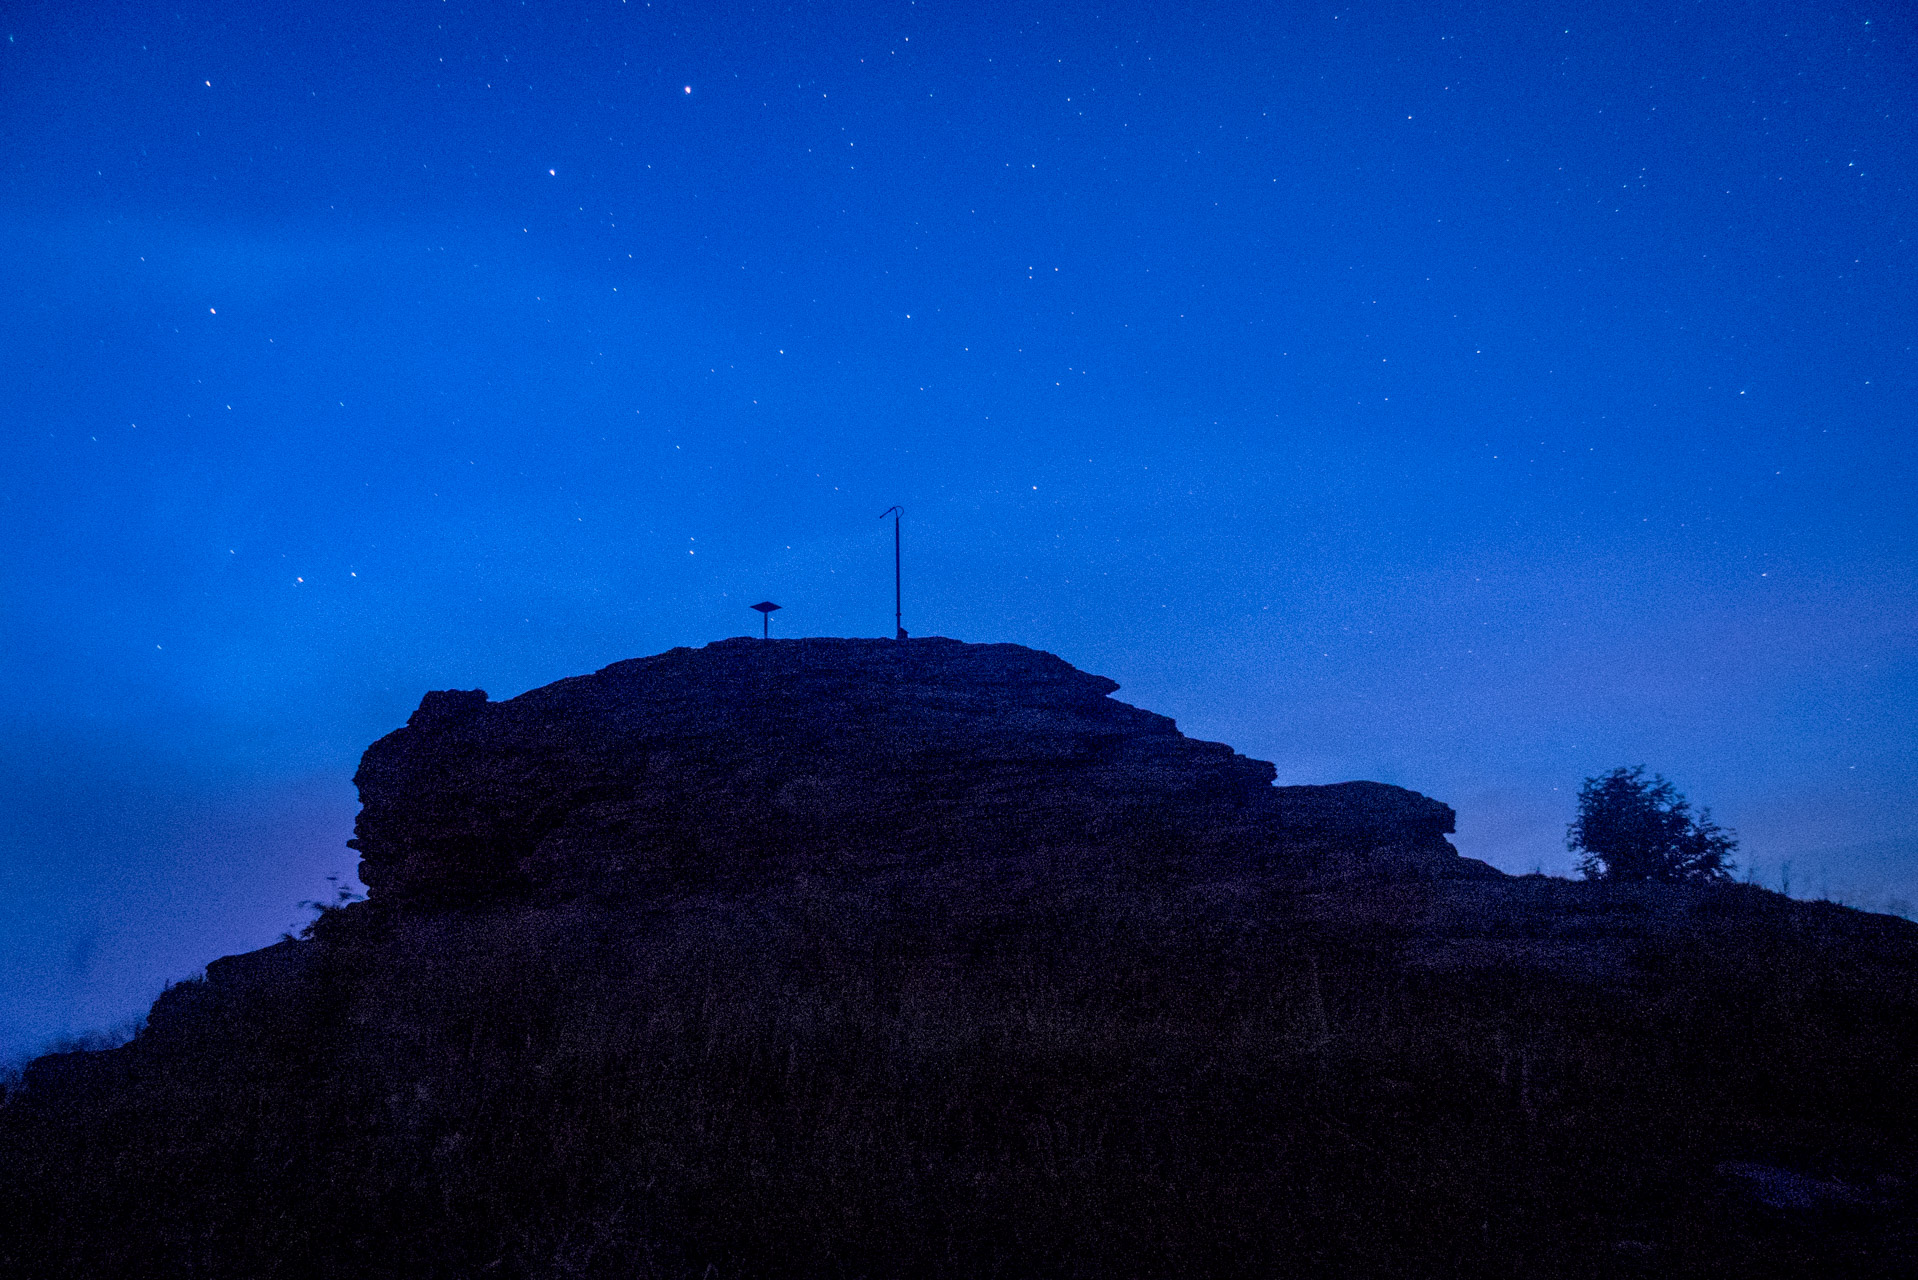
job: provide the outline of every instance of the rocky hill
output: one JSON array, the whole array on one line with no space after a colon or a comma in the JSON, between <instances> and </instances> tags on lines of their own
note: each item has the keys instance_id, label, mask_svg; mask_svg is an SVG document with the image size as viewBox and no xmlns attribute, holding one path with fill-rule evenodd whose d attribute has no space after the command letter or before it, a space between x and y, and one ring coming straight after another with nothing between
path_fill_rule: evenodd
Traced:
<instances>
[{"instance_id":1,"label":"rocky hill","mask_svg":"<svg viewBox=\"0 0 1918 1280\"><path fill-rule=\"evenodd\" d=\"M494 704L478 691L437 693L364 755L357 840L369 900L322 914L308 937L220 961L159 998L141 1036L117 1050L42 1058L0 1109L0 1276L505 1276L1906 1275L1918 1268L1918 927L1742 885L1616 885L1504 876L1453 851L1449 807L1383 783L1274 788L1272 769L1110 697L1116 686L1041 652L934 640L732 641L630 661Z\"/></svg>"}]
</instances>

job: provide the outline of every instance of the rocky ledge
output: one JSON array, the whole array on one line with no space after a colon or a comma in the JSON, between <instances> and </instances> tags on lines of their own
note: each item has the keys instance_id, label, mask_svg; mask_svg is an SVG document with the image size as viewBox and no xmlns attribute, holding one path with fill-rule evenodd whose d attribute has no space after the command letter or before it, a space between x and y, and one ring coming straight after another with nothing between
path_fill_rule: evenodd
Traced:
<instances>
[{"instance_id":1,"label":"rocky ledge","mask_svg":"<svg viewBox=\"0 0 1918 1280\"><path fill-rule=\"evenodd\" d=\"M1274 766L1180 734L1172 720L1112 699L1117 684L1034 649L929 638L901 642L857 639L730 640L623 662L495 703L482 690L429 692L407 724L369 747L355 779L363 802L354 842L372 898L392 903L453 904L500 896L572 896L793 871L958 863L1043 867L1090 862L1124 868L1222 860L1241 870L1297 877L1496 878L1500 873L1458 854L1444 836L1455 828L1450 807L1406 789L1370 782L1274 788Z\"/></svg>"}]
</instances>

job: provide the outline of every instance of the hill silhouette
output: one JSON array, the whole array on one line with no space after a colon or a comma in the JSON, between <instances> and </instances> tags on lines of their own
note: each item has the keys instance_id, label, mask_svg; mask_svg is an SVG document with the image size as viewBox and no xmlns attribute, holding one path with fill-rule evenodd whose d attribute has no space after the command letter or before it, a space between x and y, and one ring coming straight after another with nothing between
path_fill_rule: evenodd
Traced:
<instances>
[{"instance_id":1,"label":"hill silhouette","mask_svg":"<svg viewBox=\"0 0 1918 1280\"><path fill-rule=\"evenodd\" d=\"M1274 788L1272 769L1109 697L1117 686L1032 649L917 640L728 641L619 664L494 704L478 691L428 693L407 725L369 747L356 778L365 902L321 912L308 938L221 960L159 998L140 1036L120 1048L39 1059L0 1113L0 1273L24 1276L891 1276L1908 1274L1917 1262L1918 926L1740 885L1619 885L1505 876L1452 850L1449 807L1383 783Z\"/></svg>"}]
</instances>

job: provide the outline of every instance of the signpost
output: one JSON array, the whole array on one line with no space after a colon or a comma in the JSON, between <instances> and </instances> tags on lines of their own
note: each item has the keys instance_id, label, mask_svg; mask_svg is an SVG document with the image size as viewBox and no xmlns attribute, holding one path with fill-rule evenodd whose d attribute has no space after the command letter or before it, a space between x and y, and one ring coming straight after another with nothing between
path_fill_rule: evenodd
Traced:
<instances>
[{"instance_id":1,"label":"signpost","mask_svg":"<svg viewBox=\"0 0 1918 1280\"><path fill-rule=\"evenodd\" d=\"M762 614L762 639L769 639L769 623L770 613L781 608L778 604L766 601L749 606Z\"/></svg>"}]
</instances>

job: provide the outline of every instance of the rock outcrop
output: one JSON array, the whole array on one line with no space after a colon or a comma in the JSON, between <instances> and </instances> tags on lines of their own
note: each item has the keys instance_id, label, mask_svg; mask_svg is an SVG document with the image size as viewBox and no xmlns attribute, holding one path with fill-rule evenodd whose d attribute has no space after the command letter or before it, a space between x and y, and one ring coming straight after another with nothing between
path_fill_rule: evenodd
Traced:
<instances>
[{"instance_id":1,"label":"rock outcrop","mask_svg":"<svg viewBox=\"0 0 1918 1280\"><path fill-rule=\"evenodd\" d=\"M571 894L789 870L1020 861L1039 867L1089 859L1122 865L1222 858L1274 875L1497 876L1451 847L1452 809L1414 792L1374 782L1273 788L1274 766L1180 734L1171 720L1110 698L1118 685L1035 649L942 640L736 640L623 662L494 704L481 690L429 692L407 725L372 745L359 768L361 876L376 901L449 904L502 895Z\"/></svg>"}]
</instances>

